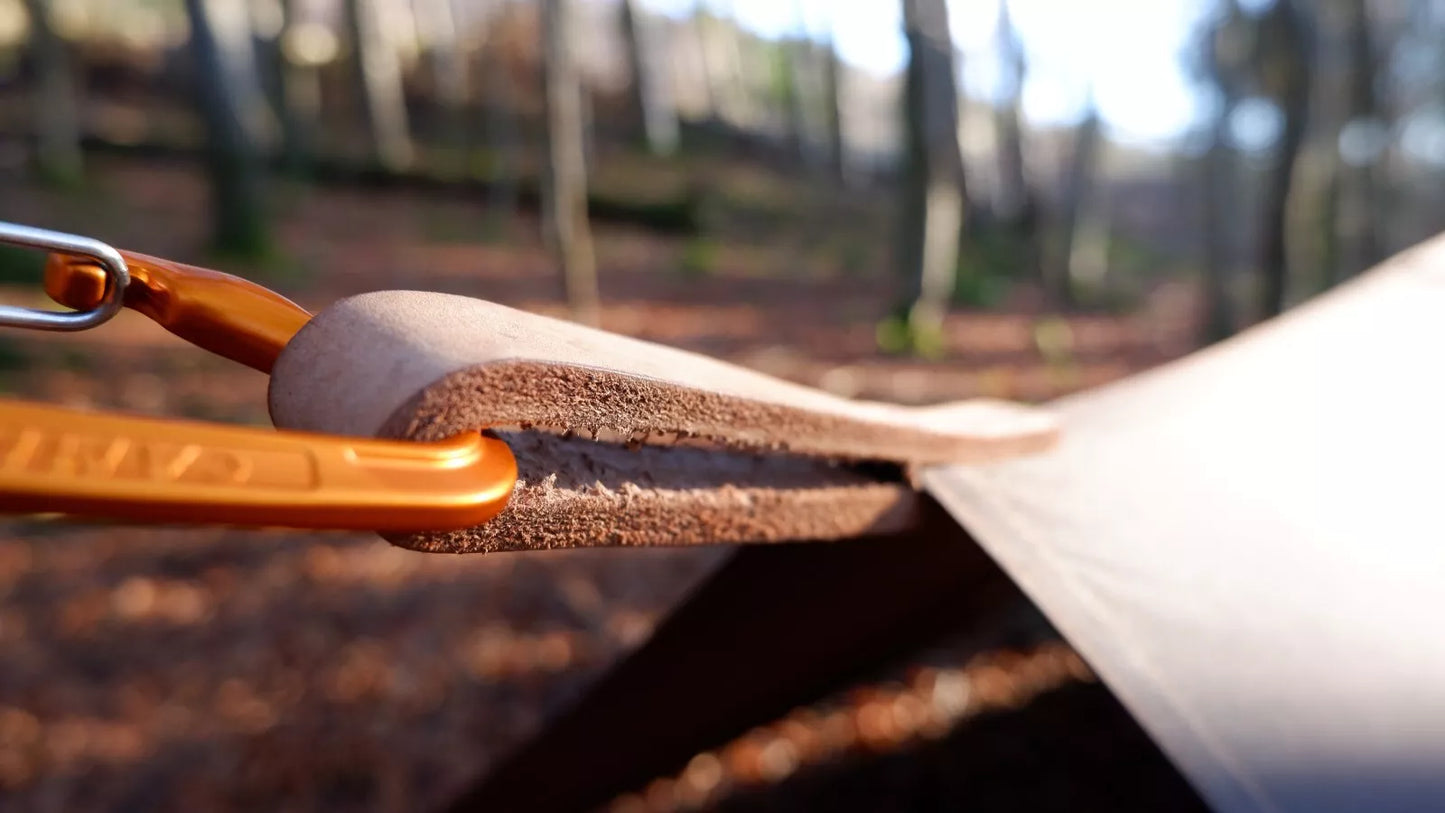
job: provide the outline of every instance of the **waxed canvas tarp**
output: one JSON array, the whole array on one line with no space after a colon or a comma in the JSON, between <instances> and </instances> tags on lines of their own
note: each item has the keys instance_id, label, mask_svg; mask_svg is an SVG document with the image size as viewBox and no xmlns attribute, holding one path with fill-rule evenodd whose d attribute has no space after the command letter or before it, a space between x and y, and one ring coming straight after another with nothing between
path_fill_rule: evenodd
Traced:
<instances>
[{"instance_id":1,"label":"waxed canvas tarp","mask_svg":"<svg viewBox=\"0 0 1445 813\"><path fill-rule=\"evenodd\" d=\"M1445 810L1445 804L1445 324L1445 239L1436 239L1264 326L1162 369L1056 403L1064 426L1060 445L1048 453L995 465L935 468L925 474L926 485L1039 604L1209 801L1221 811Z\"/></svg>"}]
</instances>

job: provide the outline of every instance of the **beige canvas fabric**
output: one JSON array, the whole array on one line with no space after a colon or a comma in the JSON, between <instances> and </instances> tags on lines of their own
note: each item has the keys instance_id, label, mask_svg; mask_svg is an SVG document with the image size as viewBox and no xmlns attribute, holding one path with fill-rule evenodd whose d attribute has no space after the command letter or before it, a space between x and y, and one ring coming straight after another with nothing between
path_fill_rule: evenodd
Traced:
<instances>
[{"instance_id":1,"label":"beige canvas fabric","mask_svg":"<svg viewBox=\"0 0 1445 813\"><path fill-rule=\"evenodd\" d=\"M928 487L1044 609L1209 801L1220 811L1420 811L1445 809L1445 519L1441 490L1445 483L1445 239L1437 239L1268 325L1158 371L1060 402L1061 440L1055 450L991 466L933 468L923 478Z\"/></svg>"}]
</instances>

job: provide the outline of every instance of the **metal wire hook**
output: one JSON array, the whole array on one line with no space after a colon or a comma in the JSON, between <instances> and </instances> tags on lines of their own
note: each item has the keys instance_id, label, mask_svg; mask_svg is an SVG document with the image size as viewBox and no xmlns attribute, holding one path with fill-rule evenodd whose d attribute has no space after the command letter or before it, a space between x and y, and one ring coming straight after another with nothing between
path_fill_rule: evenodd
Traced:
<instances>
[{"instance_id":1,"label":"metal wire hook","mask_svg":"<svg viewBox=\"0 0 1445 813\"><path fill-rule=\"evenodd\" d=\"M105 291L99 303L92 309L74 312L60 312L5 305L0 305L0 327L15 327L39 330L68 332L84 330L101 325L113 317L122 308L124 292L131 280L127 264L119 252L108 244L92 238L0 221L0 243L90 258L98 263L105 273L106 279Z\"/></svg>"}]
</instances>

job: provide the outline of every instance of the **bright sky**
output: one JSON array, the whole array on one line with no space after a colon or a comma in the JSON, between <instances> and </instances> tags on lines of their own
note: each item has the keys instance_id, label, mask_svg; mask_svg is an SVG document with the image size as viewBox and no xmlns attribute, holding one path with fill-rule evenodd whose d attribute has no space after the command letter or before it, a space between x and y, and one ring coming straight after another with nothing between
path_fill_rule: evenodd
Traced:
<instances>
[{"instance_id":1,"label":"bright sky","mask_svg":"<svg viewBox=\"0 0 1445 813\"><path fill-rule=\"evenodd\" d=\"M1180 60L1196 22L1208 10L1210 0L1009 0L1011 13L1028 53L1030 73L1024 96L1025 115L1038 124L1068 123L1078 118L1090 90L1115 137L1134 142L1160 142L1178 135L1200 114L1202 104ZM743 25L767 37L799 30L799 17L810 32L820 37L831 24L839 52L850 64L882 74L900 69L907 49L901 30L901 0L706 0L710 9L736 17ZM995 83L996 69L990 56L999 0L949 0L954 40L964 52L964 79L971 94L987 97ZM648 7L678 17L691 11L693 0L643 0Z\"/></svg>"}]
</instances>

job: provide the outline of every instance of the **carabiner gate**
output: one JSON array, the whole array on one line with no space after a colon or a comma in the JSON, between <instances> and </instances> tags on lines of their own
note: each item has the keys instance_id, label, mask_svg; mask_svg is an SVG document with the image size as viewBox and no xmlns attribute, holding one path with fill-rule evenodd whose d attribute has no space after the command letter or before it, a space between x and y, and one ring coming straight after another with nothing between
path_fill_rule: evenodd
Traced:
<instances>
[{"instance_id":1,"label":"carabiner gate","mask_svg":"<svg viewBox=\"0 0 1445 813\"><path fill-rule=\"evenodd\" d=\"M91 238L16 224L0 222L0 243L84 257L98 264L104 275L104 284L95 302L88 308L73 313L42 310L0 304L0 327L13 327L51 331L73 332L96 327L110 320L123 307L123 296L130 282L130 274L126 261L117 250L102 242Z\"/></svg>"}]
</instances>

